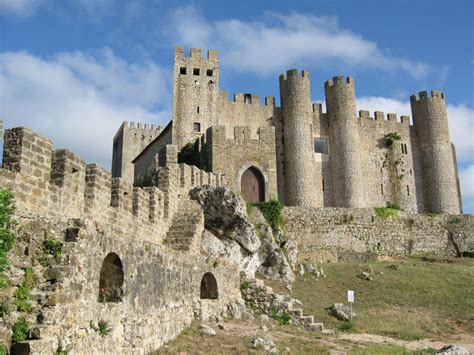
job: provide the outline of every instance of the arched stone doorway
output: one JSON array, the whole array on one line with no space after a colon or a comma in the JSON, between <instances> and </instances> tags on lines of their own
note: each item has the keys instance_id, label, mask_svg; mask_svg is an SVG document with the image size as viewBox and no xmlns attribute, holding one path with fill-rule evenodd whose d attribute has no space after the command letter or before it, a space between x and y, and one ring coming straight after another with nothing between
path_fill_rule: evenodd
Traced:
<instances>
[{"instance_id":1,"label":"arched stone doorway","mask_svg":"<svg viewBox=\"0 0 474 355\"><path fill-rule=\"evenodd\" d=\"M257 168L252 166L247 169L242 175L241 182L241 191L242 195L246 202L252 203L265 202L265 186L263 174Z\"/></svg>"},{"instance_id":2,"label":"arched stone doorway","mask_svg":"<svg viewBox=\"0 0 474 355\"><path fill-rule=\"evenodd\" d=\"M209 272L208 272L206 273L205 273L201 281L200 292L200 298L203 299L218 299L218 293L217 282L213 274Z\"/></svg>"},{"instance_id":3,"label":"arched stone doorway","mask_svg":"<svg viewBox=\"0 0 474 355\"><path fill-rule=\"evenodd\" d=\"M104 260L100 271L99 290L99 302L118 302L122 301L123 293L124 274L123 270L123 266L120 258L117 254L112 252L108 254Z\"/></svg>"}]
</instances>

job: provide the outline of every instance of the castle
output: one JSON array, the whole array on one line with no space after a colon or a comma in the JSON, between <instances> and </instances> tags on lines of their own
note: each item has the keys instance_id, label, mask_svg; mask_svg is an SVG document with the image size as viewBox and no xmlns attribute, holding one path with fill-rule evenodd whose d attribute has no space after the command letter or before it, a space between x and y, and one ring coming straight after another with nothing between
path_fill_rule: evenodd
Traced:
<instances>
[{"instance_id":1,"label":"castle","mask_svg":"<svg viewBox=\"0 0 474 355\"><path fill-rule=\"evenodd\" d=\"M290 70L279 77L281 107L275 106L275 97L266 97L263 107L259 97L253 94L235 94L233 101L229 102L227 92L219 91L219 66L217 50L208 51L207 58L202 58L201 49L191 49L190 57L185 56L182 48L176 48L174 54L174 71L172 119L165 128L123 123L114 139L112 174L131 182L138 177L156 170L158 165L156 157L164 146L171 143L180 150L191 141L206 161L206 169L218 174L225 174L228 186L243 195L248 202L261 202L278 197L286 206L319 207L350 207L355 208L385 206L387 202L397 203L404 210L416 212L460 213L462 209L455 150L450 140L444 94L438 91L422 92L411 97L413 126L406 115L397 120L397 114L376 112L372 118L367 110L356 112L355 84L351 77L335 77L325 83L326 113L319 103L311 103L310 76L307 71Z\"/></svg>"},{"instance_id":2,"label":"castle","mask_svg":"<svg viewBox=\"0 0 474 355\"><path fill-rule=\"evenodd\" d=\"M398 124L395 116L376 112L374 120L364 110L356 117L353 79L336 78L326 83L327 113L322 113L321 105L310 105L309 74L292 70L280 78L282 108L276 107L272 97L261 107L257 95L237 94L234 102L227 102L227 94L218 92L218 54L212 50L204 60L197 49L187 59L179 47L175 53L175 78L172 121L164 128L123 123L114 139L113 174L95 164L89 164L68 149L55 149L52 141L24 127L8 128L4 132L0 188L12 190L16 207L11 227L17 239L10 249L1 251L8 260L0 272L5 287L0 289L1 301L15 306L11 314L4 313L0 324L0 344L11 344L10 354L36 354L68 352L94 354L110 353L143 354L155 351L179 334L195 319L209 320L224 316L237 317L246 310L241 290L245 259L253 268L270 267L277 252L291 273L298 263L374 259L379 255L402 256L420 252L450 257L474 250L474 215L459 215L461 208L454 150L449 138L444 98L439 92L412 98L414 125L410 127L407 116ZM272 229L258 213L248 214L244 202L232 189L252 203L278 197L287 205L280 215L286 225L277 246ZM264 292L269 298L267 315L274 306L299 315L310 330L322 332L324 325L280 297ZM179 163L179 153L190 141L202 167ZM372 207L385 205L386 201L397 202L406 210L385 219ZM22 339L12 339L12 328L21 320L29 328ZM25 285L30 274L30 285L22 307L17 307L17 291ZM154 179L151 185L137 186L138 179L151 172ZM294 247L293 259L282 249L291 241ZM420 211L449 212L424 216ZM100 324L111 327L100 334ZM261 284L258 292L269 289Z\"/></svg>"}]
</instances>

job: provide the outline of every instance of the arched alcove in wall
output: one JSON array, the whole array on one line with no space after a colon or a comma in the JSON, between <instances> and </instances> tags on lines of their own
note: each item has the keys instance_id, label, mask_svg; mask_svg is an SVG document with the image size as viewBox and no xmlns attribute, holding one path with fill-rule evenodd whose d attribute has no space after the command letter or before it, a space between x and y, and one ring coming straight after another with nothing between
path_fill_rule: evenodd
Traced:
<instances>
[{"instance_id":1,"label":"arched alcove in wall","mask_svg":"<svg viewBox=\"0 0 474 355\"><path fill-rule=\"evenodd\" d=\"M218 291L217 282L213 274L209 272L208 272L206 273L205 273L201 281L200 292L200 298L203 299L218 299Z\"/></svg>"},{"instance_id":2,"label":"arched alcove in wall","mask_svg":"<svg viewBox=\"0 0 474 355\"><path fill-rule=\"evenodd\" d=\"M120 257L115 253L111 252L106 256L104 260L100 271L99 290L99 302L122 302L123 292L124 275L123 266Z\"/></svg>"}]
</instances>

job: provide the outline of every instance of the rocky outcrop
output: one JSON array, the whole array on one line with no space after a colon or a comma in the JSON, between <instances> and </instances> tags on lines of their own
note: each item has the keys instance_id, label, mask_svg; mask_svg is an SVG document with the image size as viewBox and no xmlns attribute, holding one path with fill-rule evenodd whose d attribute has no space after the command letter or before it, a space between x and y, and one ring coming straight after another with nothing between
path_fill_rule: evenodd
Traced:
<instances>
[{"instance_id":1,"label":"rocky outcrop","mask_svg":"<svg viewBox=\"0 0 474 355\"><path fill-rule=\"evenodd\" d=\"M288 282L293 282L295 277L287 258L287 254L292 262L296 262L297 251L296 243L290 241L282 242L284 248L280 248L280 243L276 242L271 228L257 209L252 212L252 218L247 217L246 205L244 200L230 189L223 187L204 186L195 188L190 191L190 197L198 202L204 208L205 228L203 234L201 247L204 252L211 256L224 258L237 265L249 276L254 276L257 270L270 278L282 280Z\"/></svg>"}]
</instances>

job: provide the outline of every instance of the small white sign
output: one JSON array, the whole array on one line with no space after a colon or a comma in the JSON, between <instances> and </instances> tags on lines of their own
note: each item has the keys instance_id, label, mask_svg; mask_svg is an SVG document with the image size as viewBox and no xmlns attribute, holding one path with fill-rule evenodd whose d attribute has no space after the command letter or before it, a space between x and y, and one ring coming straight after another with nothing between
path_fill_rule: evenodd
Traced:
<instances>
[{"instance_id":1,"label":"small white sign","mask_svg":"<svg viewBox=\"0 0 474 355\"><path fill-rule=\"evenodd\" d=\"M350 303L354 303L354 291L352 290L348 290L347 295L349 304Z\"/></svg>"}]
</instances>

